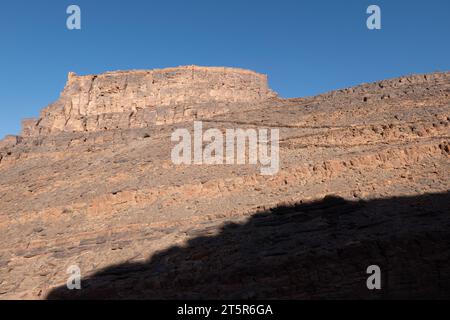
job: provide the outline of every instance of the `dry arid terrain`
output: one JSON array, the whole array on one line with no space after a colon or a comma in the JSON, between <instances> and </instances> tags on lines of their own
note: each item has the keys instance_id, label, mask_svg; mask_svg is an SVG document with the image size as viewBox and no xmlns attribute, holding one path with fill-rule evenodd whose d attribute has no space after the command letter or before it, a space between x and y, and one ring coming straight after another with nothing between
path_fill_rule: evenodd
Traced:
<instances>
[{"instance_id":1,"label":"dry arid terrain","mask_svg":"<svg viewBox=\"0 0 450 320\"><path fill-rule=\"evenodd\" d=\"M306 98L282 99L268 87L266 76L242 69L187 66L160 70L111 72L99 75L80 76L71 73L59 100L44 109L39 118L25 120L20 136L9 136L0 142L0 299L218 299L449 298L450 288L450 72L408 76L376 82ZM178 128L193 129L193 120L202 120L204 128L279 128L279 173L265 177L255 165L174 165L171 160L171 134ZM382 273L382 289L371 291L366 288L366 267L379 265ZM82 290L67 290L67 267L78 264L82 273Z\"/></svg>"}]
</instances>

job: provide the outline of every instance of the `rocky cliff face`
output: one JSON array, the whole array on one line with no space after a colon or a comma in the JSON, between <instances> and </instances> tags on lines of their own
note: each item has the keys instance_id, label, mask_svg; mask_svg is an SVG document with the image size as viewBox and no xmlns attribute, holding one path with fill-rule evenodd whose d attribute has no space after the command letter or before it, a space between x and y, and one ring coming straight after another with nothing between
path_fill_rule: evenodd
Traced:
<instances>
[{"instance_id":1,"label":"rocky cliff face","mask_svg":"<svg viewBox=\"0 0 450 320\"><path fill-rule=\"evenodd\" d=\"M59 100L43 110L40 119L29 119L24 121L22 135L29 136L47 134L65 131L96 131L114 129L140 128L155 124L169 124L194 119L199 116L211 116L223 113L244 103L257 103L277 96L268 88L267 77L251 71L232 68L206 67L189 66L159 70L139 71L111 72L99 75L78 76L70 72L66 86Z\"/></svg>"},{"instance_id":2,"label":"rocky cliff face","mask_svg":"<svg viewBox=\"0 0 450 320\"><path fill-rule=\"evenodd\" d=\"M71 76L60 100L43 111L39 120L27 121L20 137L9 137L0 143L0 299L19 298L323 298L387 298L448 297L450 293L450 199L450 72L411 76L377 82L306 98L280 100L267 86L266 77L251 72L232 69L185 67L155 71L115 72L97 76ZM257 165L174 165L171 161L171 133L178 128L192 128L194 119L203 121L205 129L252 128L280 128L280 172L273 176L261 176ZM366 267L373 264L381 266L383 291L368 291L366 285ZM66 290L67 268L72 265L80 266L85 288L76 292Z\"/></svg>"}]
</instances>

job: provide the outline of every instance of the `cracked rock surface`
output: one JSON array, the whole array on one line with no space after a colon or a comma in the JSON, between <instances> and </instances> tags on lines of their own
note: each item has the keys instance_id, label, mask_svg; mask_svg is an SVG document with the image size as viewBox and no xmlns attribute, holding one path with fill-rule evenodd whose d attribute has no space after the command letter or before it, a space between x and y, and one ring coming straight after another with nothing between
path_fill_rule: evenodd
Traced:
<instances>
[{"instance_id":1,"label":"cracked rock surface","mask_svg":"<svg viewBox=\"0 0 450 320\"><path fill-rule=\"evenodd\" d=\"M182 67L152 71L123 71L94 76L71 75L59 100L43 110L39 119L25 120L21 136L9 136L0 142L0 299L91 298L210 298L268 299L281 298L449 298L450 291L450 72L407 76L303 98L283 100L268 88L266 77L250 71L228 68ZM171 160L171 134L178 128L193 129L193 120L202 120L204 129L255 128L280 128L280 171L274 176L262 176L257 165L174 165ZM383 275L383 291L371 292L366 287L366 267L379 264ZM82 273L82 291L66 290L67 267L78 264Z\"/></svg>"}]
</instances>

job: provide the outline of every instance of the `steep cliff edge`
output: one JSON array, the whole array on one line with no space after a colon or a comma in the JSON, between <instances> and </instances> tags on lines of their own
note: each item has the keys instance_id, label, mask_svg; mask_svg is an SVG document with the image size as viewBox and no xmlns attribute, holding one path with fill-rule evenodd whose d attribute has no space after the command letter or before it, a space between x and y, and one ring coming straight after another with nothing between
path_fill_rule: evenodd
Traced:
<instances>
[{"instance_id":1,"label":"steep cliff edge","mask_svg":"<svg viewBox=\"0 0 450 320\"><path fill-rule=\"evenodd\" d=\"M277 96L268 88L267 77L252 71L233 68L187 66L157 70L147 70L110 72L98 75L79 76L69 72L68 81L59 99L42 111L40 119L28 119L23 122L22 136L44 135L64 131L96 131L101 130L139 128L154 124L168 124L201 117L224 113L238 105L261 102Z\"/></svg>"},{"instance_id":2,"label":"steep cliff edge","mask_svg":"<svg viewBox=\"0 0 450 320\"><path fill-rule=\"evenodd\" d=\"M0 146L0 299L21 298L233 298L444 298L450 295L450 227L449 202L450 178L450 72L400 77L299 99L280 99L268 88L266 77L247 71L219 68L183 67L158 71L115 72L97 76L76 76L72 73L60 100L42 112L40 119L26 122L21 136L4 139ZM171 134L178 128L192 129L194 119L203 120L204 128L230 129L280 128L280 171L275 176L262 176L255 165L174 165L171 160ZM366 289L366 269L369 264L380 265L383 277L383 290L375 292ZM72 264L80 267L86 290L77 292L66 291L67 269Z\"/></svg>"}]
</instances>

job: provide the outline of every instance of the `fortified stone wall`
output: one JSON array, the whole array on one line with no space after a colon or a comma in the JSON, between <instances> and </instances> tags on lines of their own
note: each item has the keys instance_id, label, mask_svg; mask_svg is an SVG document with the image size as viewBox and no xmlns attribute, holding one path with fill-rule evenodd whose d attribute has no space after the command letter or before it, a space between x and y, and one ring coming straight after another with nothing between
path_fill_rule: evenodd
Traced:
<instances>
[{"instance_id":1,"label":"fortified stone wall","mask_svg":"<svg viewBox=\"0 0 450 320\"><path fill-rule=\"evenodd\" d=\"M173 68L144 71L109 72L99 75L78 76L69 72L68 81L59 99L42 111L40 119L24 119L22 136L30 136L53 133L61 131L94 131L120 128L143 127L153 124L172 123L202 116L220 114L229 111L230 107L261 102L277 95L268 88L267 76L252 71L234 68L186 66Z\"/></svg>"}]
</instances>

